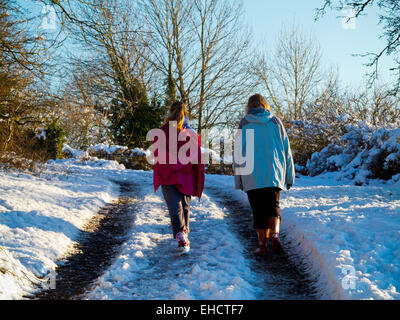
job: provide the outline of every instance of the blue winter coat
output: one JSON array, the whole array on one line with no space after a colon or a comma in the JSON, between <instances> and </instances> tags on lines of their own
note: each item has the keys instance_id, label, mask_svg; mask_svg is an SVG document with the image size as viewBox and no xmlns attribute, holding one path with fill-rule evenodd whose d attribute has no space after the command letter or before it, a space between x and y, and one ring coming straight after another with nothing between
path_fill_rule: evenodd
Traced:
<instances>
[{"instance_id":1,"label":"blue winter coat","mask_svg":"<svg viewBox=\"0 0 400 320\"><path fill-rule=\"evenodd\" d=\"M254 130L254 168L250 174L242 175L236 169L241 166L234 162L235 174L235 188L246 191L269 187L277 187L283 190L287 184L293 185L295 181L295 170L289 140L282 122L268 111L263 108L257 108L251 110L241 121L239 127L242 131L241 133L242 137L241 150L242 154L248 156L245 154L246 146L246 131L250 129Z\"/></svg>"}]
</instances>

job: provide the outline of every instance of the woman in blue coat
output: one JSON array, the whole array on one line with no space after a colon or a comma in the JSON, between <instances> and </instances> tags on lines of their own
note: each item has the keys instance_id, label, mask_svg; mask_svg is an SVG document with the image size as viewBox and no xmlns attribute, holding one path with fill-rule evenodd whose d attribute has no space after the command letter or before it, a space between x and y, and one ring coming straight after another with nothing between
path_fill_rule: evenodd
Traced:
<instances>
[{"instance_id":1,"label":"woman in blue coat","mask_svg":"<svg viewBox=\"0 0 400 320\"><path fill-rule=\"evenodd\" d=\"M247 161L251 156L251 170L240 170L241 165L237 164L236 157L234 162L235 172L235 187L246 192L253 212L254 224L259 242L259 247L256 252L259 255L265 255L267 251L267 240L271 239L273 251L282 253L283 249L279 239L280 211L279 207L280 193L285 187L289 190L295 182L295 170L289 140L282 122L272 114L269 106L262 95L256 94L249 98L246 110L246 116L241 120L238 133L242 137L239 146L235 145ZM250 130L253 134L251 141L247 141L249 135L245 133ZM246 150L250 150L246 155Z\"/></svg>"}]
</instances>

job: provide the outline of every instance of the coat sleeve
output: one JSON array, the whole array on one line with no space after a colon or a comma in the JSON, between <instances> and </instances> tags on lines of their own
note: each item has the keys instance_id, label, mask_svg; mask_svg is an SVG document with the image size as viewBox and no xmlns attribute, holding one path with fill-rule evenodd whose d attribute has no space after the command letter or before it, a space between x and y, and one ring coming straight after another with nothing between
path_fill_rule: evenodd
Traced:
<instances>
[{"instance_id":1,"label":"coat sleeve","mask_svg":"<svg viewBox=\"0 0 400 320\"><path fill-rule=\"evenodd\" d=\"M289 139L286 131L282 123L281 122L282 127L283 141L284 148L286 161L286 171L285 184L287 184L294 185L295 179L295 168Z\"/></svg>"},{"instance_id":2,"label":"coat sleeve","mask_svg":"<svg viewBox=\"0 0 400 320\"><path fill-rule=\"evenodd\" d=\"M235 168L237 167L236 162L234 157L233 159L233 163L234 177L235 189L242 190L244 190L242 179L242 176L240 175L235 174ZM246 143L243 137L243 128L246 124L246 120L244 119L242 119L240 123L237 131L236 136L240 134L242 135L242 145L240 146L235 146L241 148L241 153L244 148L245 150L245 143Z\"/></svg>"},{"instance_id":3,"label":"coat sleeve","mask_svg":"<svg viewBox=\"0 0 400 320\"><path fill-rule=\"evenodd\" d=\"M287 165L286 168L286 184L294 185L295 179L295 168L291 150L290 143L287 135L286 134L284 141L285 141L284 146L285 146L286 160Z\"/></svg>"},{"instance_id":4,"label":"coat sleeve","mask_svg":"<svg viewBox=\"0 0 400 320\"><path fill-rule=\"evenodd\" d=\"M288 184L293 185L295 181L295 168L289 139L287 133L283 124L279 118L275 117L274 116L273 120L279 127L279 131L281 138L281 139L283 146L286 164L286 169L285 182L286 186Z\"/></svg>"},{"instance_id":5,"label":"coat sleeve","mask_svg":"<svg viewBox=\"0 0 400 320\"><path fill-rule=\"evenodd\" d=\"M197 146L198 154L197 152L198 157L197 161L198 163L194 165L195 169L194 171L195 173L195 184L194 188L195 194L199 199L200 200L204 189L205 179L205 167L202 160L201 145L201 139L198 135L197 138Z\"/></svg>"}]
</instances>

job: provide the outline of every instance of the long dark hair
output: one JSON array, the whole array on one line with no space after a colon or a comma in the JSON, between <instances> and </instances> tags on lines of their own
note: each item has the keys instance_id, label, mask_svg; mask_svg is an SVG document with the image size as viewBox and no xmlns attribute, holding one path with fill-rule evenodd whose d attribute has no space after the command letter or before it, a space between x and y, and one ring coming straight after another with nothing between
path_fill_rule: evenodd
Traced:
<instances>
[{"instance_id":1,"label":"long dark hair","mask_svg":"<svg viewBox=\"0 0 400 320\"><path fill-rule=\"evenodd\" d=\"M251 109L256 108L262 107L266 109L266 110L270 110L270 107L267 102L265 98L260 94L255 94L249 98L248 103L246 107L246 113L248 114Z\"/></svg>"}]
</instances>

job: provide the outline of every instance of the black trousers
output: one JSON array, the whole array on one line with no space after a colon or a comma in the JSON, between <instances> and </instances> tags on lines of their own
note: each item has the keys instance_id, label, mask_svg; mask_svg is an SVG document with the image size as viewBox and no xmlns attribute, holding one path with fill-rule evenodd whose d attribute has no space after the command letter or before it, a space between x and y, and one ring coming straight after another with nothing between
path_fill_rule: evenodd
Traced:
<instances>
[{"instance_id":1,"label":"black trousers","mask_svg":"<svg viewBox=\"0 0 400 320\"><path fill-rule=\"evenodd\" d=\"M254 222L253 225L255 229L268 229L268 218L273 217L281 217L280 210L280 195L281 189L279 188L272 187L270 188L255 189L247 192L248 197L253 213Z\"/></svg>"}]
</instances>

